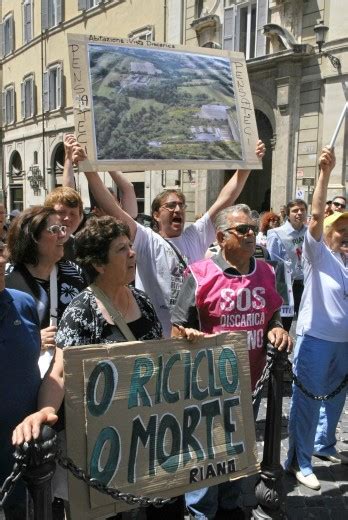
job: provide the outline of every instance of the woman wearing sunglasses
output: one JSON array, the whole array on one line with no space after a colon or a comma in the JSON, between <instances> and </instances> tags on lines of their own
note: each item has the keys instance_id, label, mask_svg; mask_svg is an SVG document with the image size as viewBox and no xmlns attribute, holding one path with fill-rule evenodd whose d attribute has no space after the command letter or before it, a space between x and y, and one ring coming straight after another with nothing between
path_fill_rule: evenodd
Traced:
<instances>
[{"instance_id":1,"label":"woman wearing sunglasses","mask_svg":"<svg viewBox=\"0 0 348 520\"><path fill-rule=\"evenodd\" d=\"M40 321L41 333L41 350L45 351L55 348L55 336L57 329L57 325L65 309L73 298L87 285L80 268L72 262L62 260L66 238L66 227L61 225L56 211L52 208L38 206L27 209L16 218L11 226L8 237L7 246L10 265L7 267L6 287L19 290L28 293L34 297ZM42 367L48 368L47 363L42 363Z\"/></svg>"}]
</instances>

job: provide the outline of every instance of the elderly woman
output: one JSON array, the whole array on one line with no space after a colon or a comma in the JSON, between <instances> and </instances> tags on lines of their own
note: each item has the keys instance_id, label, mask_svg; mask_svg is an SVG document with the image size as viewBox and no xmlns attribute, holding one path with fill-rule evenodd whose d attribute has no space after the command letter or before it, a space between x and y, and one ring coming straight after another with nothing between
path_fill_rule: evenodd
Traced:
<instances>
[{"instance_id":1,"label":"elderly woman","mask_svg":"<svg viewBox=\"0 0 348 520\"><path fill-rule=\"evenodd\" d=\"M76 235L76 246L77 260L87 274L92 283L90 287L75 298L63 316L57 336L57 344L63 347L74 345L79 345L114 342L136 339L140 340L159 339L162 335L162 330L151 303L144 293L128 285L135 277L135 255L131 245L129 227L112 217L102 217L98 218L91 218L84 229Z\"/></svg>"},{"instance_id":2,"label":"elderly woman","mask_svg":"<svg viewBox=\"0 0 348 520\"><path fill-rule=\"evenodd\" d=\"M348 373L348 240L348 212L332 214L324 219L324 213L327 190L331 172L335 165L335 154L330 149L324 148L320 157L320 172L318 182L313 195L312 216L305 236L302 255L304 264L304 288L297 326L297 341L294 357L294 372L299 381L312 395L328 395L338 388ZM329 400L315 400L307 396L299 386L294 385L289 424L289 447L288 458L285 464L286 469L293 474L300 483L312 489L320 489L320 483L313 471L311 460L312 454L327 461L348 464L348 457L335 450L336 439L335 432L346 399L346 386Z\"/></svg>"},{"instance_id":3,"label":"elderly woman","mask_svg":"<svg viewBox=\"0 0 348 520\"><path fill-rule=\"evenodd\" d=\"M148 297L141 291L127 285L135 278L135 254L132 249L129 227L112 217L102 217L100 218L91 218L86 225L76 236L76 248L77 260L87 273L92 283L88 288L76 296L63 314L56 337L57 346L55 360L40 389L39 400L39 411L26 418L16 429L13 436L13 443L18 444L39 434L40 425L44 423L54 424L57 419L57 412L63 400L64 393L62 348L78 345L119 342L135 339L140 340L160 339L162 335L162 328Z\"/></svg>"},{"instance_id":4,"label":"elderly woman","mask_svg":"<svg viewBox=\"0 0 348 520\"><path fill-rule=\"evenodd\" d=\"M14 220L9 232L7 245L10 263L5 280L6 287L20 290L34 296L40 320L42 349L55 348L55 336L57 329L57 325L65 309L73 298L86 286L86 282L79 267L70 261L62 261L66 236L66 227L61 225L57 212L52 208L37 206L26 210Z\"/></svg>"}]
</instances>

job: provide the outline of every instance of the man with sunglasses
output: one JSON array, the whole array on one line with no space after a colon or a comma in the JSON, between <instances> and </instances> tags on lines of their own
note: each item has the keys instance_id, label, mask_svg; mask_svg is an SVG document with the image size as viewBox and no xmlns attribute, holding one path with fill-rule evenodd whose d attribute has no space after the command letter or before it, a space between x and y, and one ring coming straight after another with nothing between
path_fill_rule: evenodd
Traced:
<instances>
[{"instance_id":1,"label":"man with sunglasses","mask_svg":"<svg viewBox=\"0 0 348 520\"><path fill-rule=\"evenodd\" d=\"M170 337L171 331L170 313L175 302L183 280L183 272L189 264L202 258L215 237L213 221L219 211L233 203L240 194L250 173L250 170L237 170L234 175L222 189L214 203L203 216L193 224L185 228L186 212L186 203L184 194L180 190L172 189L163 191L154 200L152 204L152 214L154 230L139 224L117 204L102 182L98 175L93 172L86 173L90 188L99 206L107 213L127 223L134 241L133 246L137 254L137 264L136 287L146 292L150 298L162 325L165 337ZM73 159L75 163L85 158L81 147L77 143L73 155ZM258 141L255 153L261 160L265 153L265 146L262 141Z\"/></svg>"},{"instance_id":2,"label":"man with sunglasses","mask_svg":"<svg viewBox=\"0 0 348 520\"><path fill-rule=\"evenodd\" d=\"M334 212L339 212L344 213L346 210L346 198L342 196L335 196L332 201L331 208L333 211Z\"/></svg>"},{"instance_id":3,"label":"man with sunglasses","mask_svg":"<svg viewBox=\"0 0 348 520\"><path fill-rule=\"evenodd\" d=\"M221 249L218 254L210 258L193 263L188 268L189 275L184 281L172 314L172 335L176 337L188 337L192 331L186 329L198 329L208 334L246 330L247 336L252 390L260 377L266 362L265 340L267 339L276 349L290 351L292 347L292 340L281 324L279 312L282 300L275 288L275 276L273 268L262 260L257 260L253 256L255 250L258 228L251 216L250 208L242 203L225 209L219 212L215 220L216 238ZM228 482L207 488L200 489L186 494L186 504L194 518L201 520L230 518L236 520L245 516L239 507L240 481L236 483ZM256 417L258 406L253 410Z\"/></svg>"}]
</instances>

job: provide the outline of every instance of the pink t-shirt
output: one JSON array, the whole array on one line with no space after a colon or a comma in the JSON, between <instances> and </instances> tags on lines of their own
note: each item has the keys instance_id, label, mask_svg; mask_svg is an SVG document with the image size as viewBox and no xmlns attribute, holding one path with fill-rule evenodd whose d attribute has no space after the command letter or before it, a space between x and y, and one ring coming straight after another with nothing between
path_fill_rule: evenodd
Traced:
<instances>
[{"instance_id":1,"label":"pink t-shirt","mask_svg":"<svg viewBox=\"0 0 348 520\"><path fill-rule=\"evenodd\" d=\"M250 368L251 372L252 389L261 375L265 364L266 352L264 345L264 337L268 329L268 324L276 310L280 308L282 300L275 287L275 276L273 268L265 262L256 260L254 272L244 275L230 275L223 271L211 258L190 265L188 269L194 277L197 285L196 294L196 302L201 330L207 333L213 333L231 331L247 331Z\"/></svg>"}]
</instances>

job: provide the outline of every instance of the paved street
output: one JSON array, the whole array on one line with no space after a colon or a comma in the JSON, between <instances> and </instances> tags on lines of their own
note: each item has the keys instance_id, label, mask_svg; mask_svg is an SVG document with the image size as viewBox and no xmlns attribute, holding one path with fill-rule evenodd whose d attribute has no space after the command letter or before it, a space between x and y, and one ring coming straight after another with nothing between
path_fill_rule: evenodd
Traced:
<instances>
[{"instance_id":1,"label":"paved street","mask_svg":"<svg viewBox=\"0 0 348 520\"><path fill-rule=\"evenodd\" d=\"M348 466L325 462L313 457L314 471L321 483L321 490L317 491L312 490L298 483L292 475L284 474L284 490L286 494L286 506L289 520L348 520ZM288 444L287 425L288 421L290 398L290 385L286 384L285 394L283 402L282 438L281 445L281 463L285 460ZM337 435L338 441L337 448L348 456L348 398L347 396L345 407L338 426ZM259 460L262 460L264 426L266 414L266 398L262 398L256 429L259 452ZM245 482L243 499L245 508L249 511L255 504L255 499L253 491L256 479L252 477Z\"/></svg>"}]
</instances>

